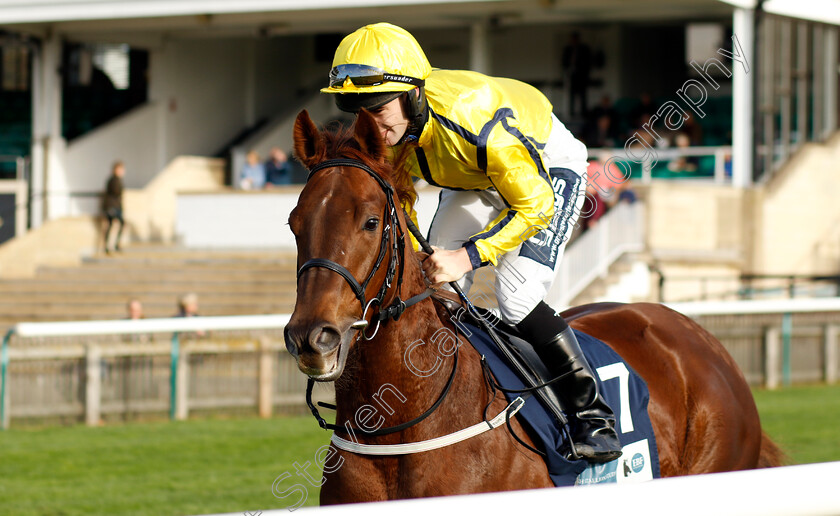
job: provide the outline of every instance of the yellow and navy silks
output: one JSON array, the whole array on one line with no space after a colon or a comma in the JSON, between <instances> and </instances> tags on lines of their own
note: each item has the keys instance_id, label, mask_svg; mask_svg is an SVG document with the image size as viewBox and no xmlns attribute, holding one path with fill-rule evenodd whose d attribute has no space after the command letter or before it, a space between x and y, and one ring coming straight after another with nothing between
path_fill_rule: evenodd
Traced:
<instances>
[{"instance_id":1,"label":"yellow and navy silks","mask_svg":"<svg viewBox=\"0 0 840 516\"><path fill-rule=\"evenodd\" d=\"M499 256L510 251L547 226L554 214L554 193L542 153L552 128L552 106L540 92L531 86L517 80L490 77L471 71L434 70L426 80L425 92L429 107L429 117L418 139L416 152L408 157L405 164L412 175L424 179L430 184L453 190L497 190L507 207L479 233L471 236L465 245L474 269L489 263L495 265Z\"/></svg>"}]
</instances>

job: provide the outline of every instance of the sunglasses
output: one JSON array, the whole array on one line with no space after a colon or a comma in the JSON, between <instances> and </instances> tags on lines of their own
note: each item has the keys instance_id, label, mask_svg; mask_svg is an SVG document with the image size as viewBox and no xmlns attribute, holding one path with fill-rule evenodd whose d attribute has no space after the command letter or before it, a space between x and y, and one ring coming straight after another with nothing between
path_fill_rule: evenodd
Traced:
<instances>
[{"instance_id":1,"label":"sunglasses","mask_svg":"<svg viewBox=\"0 0 840 516\"><path fill-rule=\"evenodd\" d=\"M332 68L329 74L329 86L335 88L341 88L348 77L354 86L374 86L379 85L385 82L399 82L413 85L419 87L423 87L425 82L424 80L408 76L387 73L380 68L368 65L350 64L344 64Z\"/></svg>"}]
</instances>

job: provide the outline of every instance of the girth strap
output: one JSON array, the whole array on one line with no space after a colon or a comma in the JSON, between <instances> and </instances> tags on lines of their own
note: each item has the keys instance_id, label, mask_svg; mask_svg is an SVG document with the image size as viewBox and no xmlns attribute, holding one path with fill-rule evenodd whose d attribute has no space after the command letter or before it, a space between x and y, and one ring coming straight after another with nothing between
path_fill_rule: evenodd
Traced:
<instances>
[{"instance_id":1,"label":"girth strap","mask_svg":"<svg viewBox=\"0 0 840 516\"><path fill-rule=\"evenodd\" d=\"M496 428L509 421L524 405L524 398L518 397L511 402L496 416L492 420L483 421L472 426L447 435L419 442L394 444L364 444L341 438L334 433L331 438L331 442L338 448L358 454L371 455L397 455L417 453L442 448L460 442Z\"/></svg>"}]
</instances>

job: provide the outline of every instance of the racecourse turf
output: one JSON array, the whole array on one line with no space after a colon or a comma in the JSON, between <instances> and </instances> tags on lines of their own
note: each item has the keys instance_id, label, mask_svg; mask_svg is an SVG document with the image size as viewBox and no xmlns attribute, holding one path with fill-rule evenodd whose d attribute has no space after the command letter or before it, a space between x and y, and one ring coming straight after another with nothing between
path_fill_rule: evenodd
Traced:
<instances>
[{"instance_id":1,"label":"racecourse turf","mask_svg":"<svg viewBox=\"0 0 840 516\"><path fill-rule=\"evenodd\" d=\"M288 507L303 497L302 485L307 491L306 505L317 505L318 491L296 474L295 463L317 477L315 452L328 442L328 434L318 428L311 416L266 419L212 419L128 424L90 428L81 426L0 431L0 514L75 515L103 514L172 515L253 511ZM792 463L840 461L840 385L785 388L777 391L754 391L764 427L789 455ZM288 495L283 499L273 494Z\"/></svg>"},{"instance_id":2,"label":"racecourse turf","mask_svg":"<svg viewBox=\"0 0 840 516\"><path fill-rule=\"evenodd\" d=\"M314 453L328 442L329 435L310 417L262 419L195 420L180 422L141 423L90 428L82 426L45 428L35 430L13 429L0 433L0 514L66 515L117 514L144 515L174 515L252 511L289 507L299 497L277 498L272 494L273 481L287 472L309 488L308 505L317 505L318 492L296 474L294 464L314 463ZM280 493L294 484L291 478L278 483Z\"/></svg>"},{"instance_id":3,"label":"racecourse turf","mask_svg":"<svg viewBox=\"0 0 840 516\"><path fill-rule=\"evenodd\" d=\"M799 386L770 391L766 390L755 390L754 395L759 411L763 428L788 456L790 464L798 464L833 461L840 461L840 384L831 386Z\"/></svg>"}]
</instances>

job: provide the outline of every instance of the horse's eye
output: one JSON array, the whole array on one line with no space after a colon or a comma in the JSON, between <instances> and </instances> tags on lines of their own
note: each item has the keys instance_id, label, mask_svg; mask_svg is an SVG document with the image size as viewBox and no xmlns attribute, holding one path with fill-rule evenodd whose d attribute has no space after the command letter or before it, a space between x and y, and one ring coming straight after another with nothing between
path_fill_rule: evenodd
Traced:
<instances>
[{"instance_id":1,"label":"horse's eye","mask_svg":"<svg viewBox=\"0 0 840 516\"><path fill-rule=\"evenodd\" d=\"M366 222L363 229L367 231L374 231L378 227L379 221L377 218L369 218Z\"/></svg>"}]
</instances>

